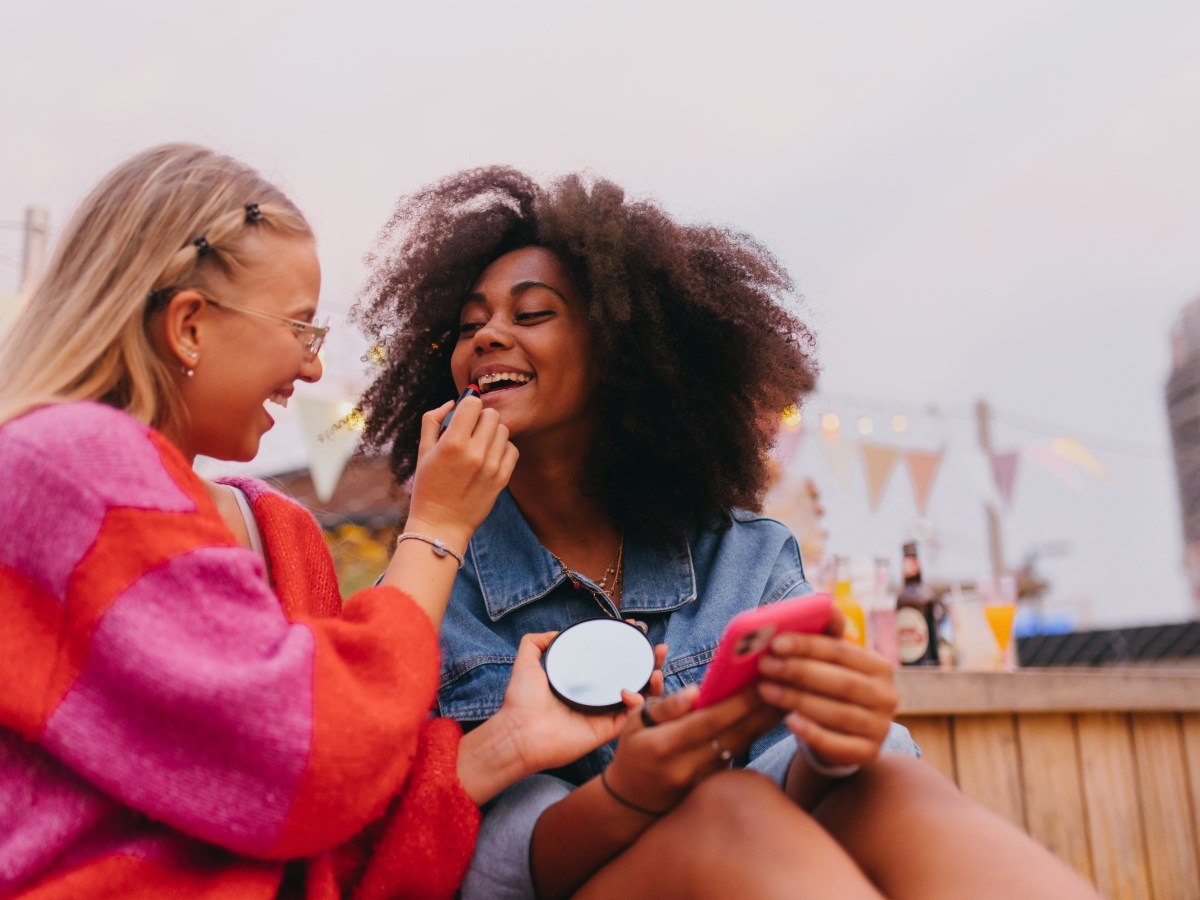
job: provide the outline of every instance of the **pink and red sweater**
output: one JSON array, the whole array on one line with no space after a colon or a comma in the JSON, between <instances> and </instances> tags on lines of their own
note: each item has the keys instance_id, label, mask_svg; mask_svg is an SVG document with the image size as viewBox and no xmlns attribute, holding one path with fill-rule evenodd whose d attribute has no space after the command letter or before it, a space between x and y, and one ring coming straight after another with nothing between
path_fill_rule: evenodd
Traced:
<instances>
[{"instance_id":1,"label":"pink and red sweater","mask_svg":"<svg viewBox=\"0 0 1200 900\"><path fill-rule=\"evenodd\" d=\"M438 677L437 637L426 615L394 588L364 589L341 606L332 563L315 522L305 510L257 482L242 480L262 529L276 591L267 584L261 558L237 545L185 458L160 434L107 405L75 403L39 409L0 426L0 895L37 898L189 896L211 898L452 896L469 862L480 815L455 778L459 728L450 721L429 719Z\"/></svg>"}]
</instances>

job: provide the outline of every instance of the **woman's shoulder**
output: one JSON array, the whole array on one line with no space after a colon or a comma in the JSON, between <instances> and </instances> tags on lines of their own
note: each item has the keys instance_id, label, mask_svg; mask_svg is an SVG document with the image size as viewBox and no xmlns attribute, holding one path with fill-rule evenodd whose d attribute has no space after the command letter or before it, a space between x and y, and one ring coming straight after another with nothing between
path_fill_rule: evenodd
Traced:
<instances>
[{"instance_id":1,"label":"woman's shoulder","mask_svg":"<svg viewBox=\"0 0 1200 900\"><path fill-rule=\"evenodd\" d=\"M719 584L739 585L742 590L756 589L765 599L777 599L802 584L805 577L798 542L788 527L779 521L752 511L735 509L721 520L702 530L689 542L698 576L704 573L713 585Z\"/></svg>"},{"instance_id":2,"label":"woman's shoulder","mask_svg":"<svg viewBox=\"0 0 1200 900\"><path fill-rule=\"evenodd\" d=\"M96 402L82 401L44 405L0 426L0 479L21 473L20 491L47 489L52 485L73 486L73 492L90 494L118 504L162 508L179 511L193 508L198 481L183 456L158 432L119 409Z\"/></svg>"},{"instance_id":3,"label":"woman's shoulder","mask_svg":"<svg viewBox=\"0 0 1200 900\"><path fill-rule=\"evenodd\" d=\"M751 510L736 508L699 533L697 540L701 542L708 541L726 550L755 547L770 552L781 552L793 547L798 557L798 544L790 528L778 520Z\"/></svg>"},{"instance_id":4,"label":"woman's shoulder","mask_svg":"<svg viewBox=\"0 0 1200 900\"><path fill-rule=\"evenodd\" d=\"M145 436L152 430L125 412L108 405L91 401L74 401L49 404L35 408L5 423L2 428L5 439L46 450L78 448L82 439L90 446L102 443L113 438Z\"/></svg>"}]
</instances>

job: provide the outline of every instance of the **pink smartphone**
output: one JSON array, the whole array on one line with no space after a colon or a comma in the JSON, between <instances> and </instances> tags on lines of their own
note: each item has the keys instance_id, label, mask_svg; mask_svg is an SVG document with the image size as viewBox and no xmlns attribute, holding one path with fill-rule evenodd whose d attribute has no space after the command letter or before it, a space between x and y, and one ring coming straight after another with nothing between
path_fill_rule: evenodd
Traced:
<instances>
[{"instance_id":1,"label":"pink smartphone","mask_svg":"<svg viewBox=\"0 0 1200 900\"><path fill-rule=\"evenodd\" d=\"M826 627L832 612L832 598L826 594L811 594L787 599L738 614L728 624L714 657L701 684L699 696L694 708L708 706L733 694L753 683L759 677L758 662L774 635L784 632L819 633Z\"/></svg>"}]
</instances>

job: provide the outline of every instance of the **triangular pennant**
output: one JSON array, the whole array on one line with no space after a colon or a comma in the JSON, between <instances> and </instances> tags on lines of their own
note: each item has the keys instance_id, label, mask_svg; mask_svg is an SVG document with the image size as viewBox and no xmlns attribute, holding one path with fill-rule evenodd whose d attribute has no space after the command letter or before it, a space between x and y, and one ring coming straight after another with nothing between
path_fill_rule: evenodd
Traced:
<instances>
[{"instance_id":1,"label":"triangular pennant","mask_svg":"<svg viewBox=\"0 0 1200 900\"><path fill-rule=\"evenodd\" d=\"M861 447L868 490L868 502L872 512L877 509L899 454L898 450L884 445L864 442Z\"/></svg>"},{"instance_id":2,"label":"triangular pennant","mask_svg":"<svg viewBox=\"0 0 1200 900\"><path fill-rule=\"evenodd\" d=\"M992 468L998 490L1006 506L1011 506L1019 455L1018 451L1010 451L1002 453L991 453Z\"/></svg>"},{"instance_id":3,"label":"triangular pennant","mask_svg":"<svg viewBox=\"0 0 1200 900\"><path fill-rule=\"evenodd\" d=\"M1050 444L1052 451L1058 456L1082 468L1098 478L1105 479L1109 478L1109 470L1080 439L1069 436L1054 438Z\"/></svg>"},{"instance_id":4,"label":"triangular pennant","mask_svg":"<svg viewBox=\"0 0 1200 900\"><path fill-rule=\"evenodd\" d=\"M936 451L908 450L905 455L915 502L919 516L923 518L926 516L929 495L945 452L943 448Z\"/></svg>"},{"instance_id":5,"label":"triangular pennant","mask_svg":"<svg viewBox=\"0 0 1200 900\"><path fill-rule=\"evenodd\" d=\"M830 434L823 431L819 443L824 456L839 485L844 491L849 492L853 486L854 458L855 447L853 443L842 438L839 433Z\"/></svg>"},{"instance_id":6,"label":"triangular pennant","mask_svg":"<svg viewBox=\"0 0 1200 900\"><path fill-rule=\"evenodd\" d=\"M1038 464L1051 474L1070 487L1077 488L1081 487L1083 482L1077 468L1073 466L1056 453L1050 441L1025 444L1020 451Z\"/></svg>"},{"instance_id":7,"label":"triangular pennant","mask_svg":"<svg viewBox=\"0 0 1200 900\"><path fill-rule=\"evenodd\" d=\"M293 401L297 404L303 437L309 458L309 469L315 493L321 501L327 501L332 496L346 465L353 454L359 442L359 433L348 427L333 427L344 418L344 404L320 399L296 396Z\"/></svg>"}]
</instances>

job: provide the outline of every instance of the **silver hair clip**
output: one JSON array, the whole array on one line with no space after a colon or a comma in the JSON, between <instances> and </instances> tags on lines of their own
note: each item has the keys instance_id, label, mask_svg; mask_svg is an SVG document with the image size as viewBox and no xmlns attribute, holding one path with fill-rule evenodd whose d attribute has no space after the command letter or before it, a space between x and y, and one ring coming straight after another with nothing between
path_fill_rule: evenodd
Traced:
<instances>
[{"instance_id":1,"label":"silver hair clip","mask_svg":"<svg viewBox=\"0 0 1200 900\"><path fill-rule=\"evenodd\" d=\"M260 209L258 203L253 202L245 204L246 217L245 220L247 224L256 223L260 221L264 218L263 214Z\"/></svg>"}]
</instances>

